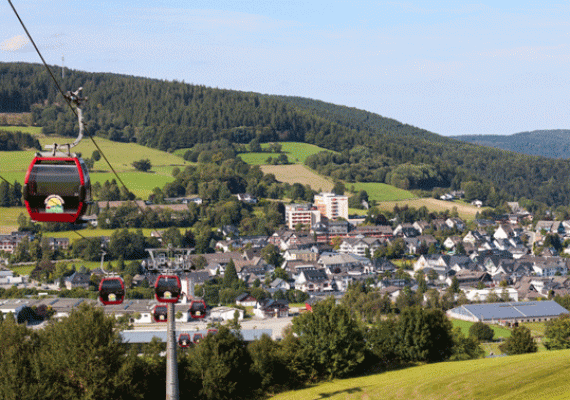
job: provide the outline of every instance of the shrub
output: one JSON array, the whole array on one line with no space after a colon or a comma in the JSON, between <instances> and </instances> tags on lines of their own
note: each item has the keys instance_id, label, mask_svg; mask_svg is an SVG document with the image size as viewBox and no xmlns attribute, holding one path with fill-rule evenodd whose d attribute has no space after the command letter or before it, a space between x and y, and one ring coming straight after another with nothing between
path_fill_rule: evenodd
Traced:
<instances>
[{"instance_id":1,"label":"shrub","mask_svg":"<svg viewBox=\"0 0 570 400\"><path fill-rule=\"evenodd\" d=\"M494 332L492 328L486 324L482 322L475 322L469 329L469 337L473 337L482 342L487 342L492 341L494 336Z\"/></svg>"}]
</instances>

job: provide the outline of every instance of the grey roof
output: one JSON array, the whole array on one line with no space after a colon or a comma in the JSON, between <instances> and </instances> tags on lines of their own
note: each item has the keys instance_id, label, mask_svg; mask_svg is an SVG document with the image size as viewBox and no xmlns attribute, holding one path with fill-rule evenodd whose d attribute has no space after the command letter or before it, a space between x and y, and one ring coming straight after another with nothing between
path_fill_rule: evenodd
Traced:
<instances>
[{"instance_id":1,"label":"grey roof","mask_svg":"<svg viewBox=\"0 0 570 400\"><path fill-rule=\"evenodd\" d=\"M566 309L554 301L533 301L529 302L518 302L496 303L476 304L464 305L450 310L450 312L476 318L483 321L488 320L515 319L538 318L550 317L568 313Z\"/></svg>"}]
</instances>

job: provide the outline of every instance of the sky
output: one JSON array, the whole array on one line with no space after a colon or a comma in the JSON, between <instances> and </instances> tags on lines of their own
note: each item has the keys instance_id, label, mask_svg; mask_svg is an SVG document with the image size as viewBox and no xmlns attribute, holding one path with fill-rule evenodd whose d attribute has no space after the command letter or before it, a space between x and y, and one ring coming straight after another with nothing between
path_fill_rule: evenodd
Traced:
<instances>
[{"instance_id":1,"label":"sky","mask_svg":"<svg viewBox=\"0 0 570 400\"><path fill-rule=\"evenodd\" d=\"M192 1L158 0L69 1L65 0L11 0L49 65L61 65L63 56L65 67L92 72L109 72L169 80L234 90L305 97L366 110L446 136L470 134L505 134L544 129L570 129L570 2L485 1L479 2L447 1L227 0ZM7 1L0 2L0 62L41 62Z\"/></svg>"}]
</instances>

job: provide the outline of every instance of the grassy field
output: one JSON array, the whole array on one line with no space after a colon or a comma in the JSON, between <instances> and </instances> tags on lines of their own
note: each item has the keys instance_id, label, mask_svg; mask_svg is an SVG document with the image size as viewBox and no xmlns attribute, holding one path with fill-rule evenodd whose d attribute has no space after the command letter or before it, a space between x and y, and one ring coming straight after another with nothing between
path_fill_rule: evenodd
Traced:
<instances>
[{"instance_id":1,"label":"grassy field","mask_svg":"<svg viewBox=\"0 0 570 400\"><path fill-rule=\"evenodd\" d=\"M282 153L286 154L290 163L297 164L304 164L306 158L311 155L323 151L331 151L315 145L296 142L277 142L282 145ZM259 153L252 152L250 153L242 153L238 155L245 162L251 165L264 165L268 163L266 161L268 157L275 158L279 156L279 153L269 153L265 152ZM174 150L174 154L181 157L190 149L187 148ZM262 149L268 149L270 144L268 143L261 144Z\"/></svg>"},{"instance_id":2,"label":"grassy field","mask_svg":"<svg viewBox=\"0 0 570 400\"><path fill-rule=\"evenodd\" d=\"M270 173L275 175L276 179L281 182L286 182L291 184L298 183L310 185L313 190L318 190L329 191L333 188L334 184L333 182L314 172L303 165L297 164L292 165L271 166L267 165L261 166L262 171L266 174Z\"/></svg>"},{"instance_id":3,"label":"grassy field","mask_svg":"<svg viewBox=\"0 0 570 400\"><path fill-rule=\"evenodd\" d=\"M18 229L17 219L21 212L27 215L26 207L0 207L0 234L8 234Z\"/></svg>"},{"instance_id":4,"label":"grassy field","mask_svg":"<svg viewBox=\"0 0 570 400\"><path fill-rule=\"evenodd\" d=\"M120 143L100 138L95 138L96 142L124 183L137 196L145 200L155 187L161 187L174 180L171 174L173 168L177 166L181 169L190 164L176 155L142 146L134 143ZM23 183L27 169L34 155L33 151L16 151L14 152L0 152L0 174L10 182L17 181ZM107 163L102 159L95 163L91 176L93 182L102 182L109 180L116 179ZM74 150L86 157L90 157L96 147L89 138L85 138ZM149 158L153 167L149 173L137 172L132 166L132 161ZM60 143L69 142L71 138L47 137L37 132L38 139L42 145L56 142ZM21 127L5 127L15 130ZM40 129L35 127L27 127L33 130Z\"/></svg>"},{"instance_id":5,"label":"grassy field","mask_svg":"<svg viewBox=\"0 0 570 400\"><path fill-rule=\"evenodd\" d=\"M79 234L77 234L73 231L51 232L45 232L43 235L47 237L59 238L63 238L67 237L72 241L82 238L78 235L80 234L86 238L91 237L107 236L109 237L116 231L112 229L101 229L98 228L94 229L83 229L78 231ZM156 231L154 229L144 228L142 230L144 237L150 237L150 234ZM133 228L128 231L134 232L138 230ZM180 232L184 232L183 230Z\"/></svg>"},{"instance_id":6,"label":"grassy field","mask_svg":"<svg viewBox=\"0 0 570 400\"><path fill-rule=\"evenodd\" d=\"M406 190L400 189L393 186L382 183L365 182L359 182L357 183L345 183L346 188L351 188L354 186L355 191L365 190L368 194L370 200L376 200L377 202L398 201L417 198L414 194Z\"/></svg>"},{"instance_id":7,"label":"grassy field","mask_svg":"<svg viewBox=\"0 0 570 400\"><path fill-rule=\"evenodd\" d=\"M28 133L32 135L41 135L42 128L41 127L29 126L0 126L0 130L12 132L16 132L19 131L24 133Z\"/></svg>"},{"instance_id":8,"label":"grassy field","mask_svg":"<svg viewBox=\"0 0 570 400\"><path fill-rule=\"evenodd\" d=\"M397 204L400 208L405 205L418 209L423 206L425 206L431 211L440 212L446 210L452 211L453 207L456 207L460 218L467 220L474 220L477 213L481 211L481 209L464 203L452 202L429 198L420 198L416 199L399 201L388 201L377 204L378 207L382 210L392 211Z\"/></svg>"},{"instance_id":9,"label":"grassy field","mask_svg":"<svg viewBox=\"0 0 570 400\"><path fill-rule=\"evenodd\" d=\"M312 400L325 399L338 400L375 399L438 399L494 400L547 399L568 399L570 391L570 382L567 378L570 368L568 361L570 350L550 351L524 355L456 362L449 362L426 365L364 377L328 382L306 389L282 393L271 398L278 400Z\"/></svg>"},{"instance_id":10,"label":"grassy field","mask_svg":"<svg viewBox=\"0 0 570 400\"><path fill-rule=\"evenodd\" d=\"M489 325L493 330L495 334L495 339L502 338L507 338L511 336L511 331L508 329L498 325ZM464 334L468 337L470 327L474 324L471 322L454 319L451 320L454 327L459 326Z\"/></svg>"},{"instance_id":11,"label":"grassy field","mask_svg":"<svg viewBox=\"0 0 570 400\"><path fill-rule=\"evenodd\" d=\"M13 266L10 268L11 270L19 275L23 276L24 275L29 275L31 272L35 267L35 265L26 265L24 266Z\"/></svg>"}]
</instances>

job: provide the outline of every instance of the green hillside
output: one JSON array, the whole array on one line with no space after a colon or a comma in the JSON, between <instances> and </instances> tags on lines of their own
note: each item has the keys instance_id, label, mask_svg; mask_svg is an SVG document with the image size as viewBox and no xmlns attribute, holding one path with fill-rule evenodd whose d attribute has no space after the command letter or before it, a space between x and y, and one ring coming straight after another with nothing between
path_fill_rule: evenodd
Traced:
<instances>
[{"instance_id":1,"label":"green hillside","mask_svg":"<svg viewBox=\"0 0 570 400\"><path fill-rule=\"evenodd\" d=\"M494 208L506 200L528 199L554 206L570 204L570 160L535 157L457 141L374 113L315 100L208 88L203 86L122 75L71 71L61 83L66 90L82 86L90 101L84 112L91 133L118 142L133 143L170 152L201 144L219 142L242 147L255 139L260 143L277 142L294 142L315 145L338 153L320 153L307 156L304 163L321 175L347 182L371 182L384 183L406 190L417 189L429 191L438 188L458 189L467 187L466 194L468 201L478 198ZM28 112L44 133L74 136L77 130L75 116L62 105L60 96L42 65L19 63L0 63L0 75L3 79L0 89L0 113Z\"/></svg>"},{"instance_id":2,"label":"green hillside","mask_svg":"<svg viewBox=\"0 0 570 400\"><path fill-rule=\"evenodd\" d=\"M570 382L567 377L570 372L570 365L568 361L570 350L536 353L532 354L457 362L437 363L374 375L325 383L306 389L284 393L274 396L274 400L295 400L340 399L344 400L359 399L407 399L429 400L455 399L476 400L567 399L570 392Z\"/></svg>"},{"instance_id":3,"label":"green hillside","mask_svg":"<svg viewBox=\"0 0 570 400\"><path fill-rule=\"evenodd\" d=\"M182 168L189 163L176 155L142 146L135 143L128 143L114 142L107 139L96 137L96 142L126 185L137 196L146 199L155 187L161 187L174 180L171 174L175 166ZM10 182L17 181L23 183L26 171L36 151L9 151L0 153L0 175ZM90 175L93 183L98 182L103 183L107 180L116 179L106 162L102 159L95 163L93 171ZM89 138L84 138L74 151L80 153L85 157L90 157L96 148ZM149 158L153 167L148 173L136 171L131 164L134 161ZM42 146L53 142L66 143L71 139L54 136L47 136L38 134L37 136Z\"/></svg>"}]
</instances>

